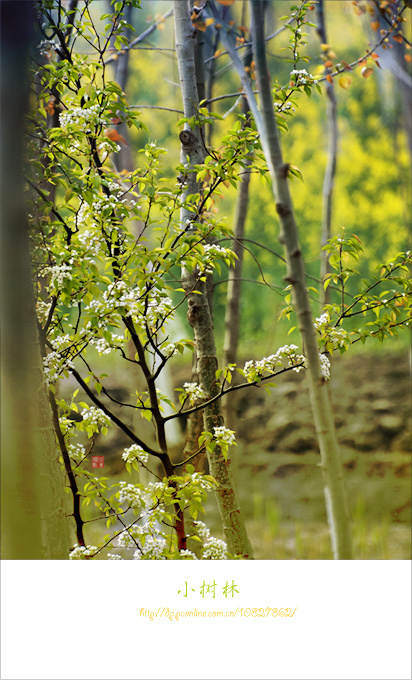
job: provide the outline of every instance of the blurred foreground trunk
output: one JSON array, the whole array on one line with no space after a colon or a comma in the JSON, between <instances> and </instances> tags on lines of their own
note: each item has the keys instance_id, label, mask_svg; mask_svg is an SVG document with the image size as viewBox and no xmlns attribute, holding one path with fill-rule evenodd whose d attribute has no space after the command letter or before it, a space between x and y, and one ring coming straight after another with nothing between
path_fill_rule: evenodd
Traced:
<instances>
[{"instance_id":1,"label":"blurred foreground trunk","mask_svg":"<svg viewBox=\"0 0 412 680\"><path fill-rule=\"evenodd\" d=\"M0 38L1 62L1 269L2 385L2 426L1 493L2 559L67 559L69 550L64 502L64 481L53 427L47 387L44 378L37 324L30 261L28 225L26 220L23 175L24 121L28 100L27 76L28 52L34 19L33 3L25 0L19 3L17 12L16 3L9 0L0 0L1 34Z\"/></svg>"}]
</instances>

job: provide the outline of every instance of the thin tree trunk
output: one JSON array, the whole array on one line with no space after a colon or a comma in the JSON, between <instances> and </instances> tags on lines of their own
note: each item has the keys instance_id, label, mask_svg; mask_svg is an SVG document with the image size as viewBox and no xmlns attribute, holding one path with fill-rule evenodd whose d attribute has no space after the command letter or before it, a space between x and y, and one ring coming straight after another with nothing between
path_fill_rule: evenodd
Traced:
<instances>
[{"instance_id":1,"label":"thin tree trunk","mask_svg":"<svg viewBox=\"0 0 412 680\"><path fill-rule=\"evenodd\" d=\"M321 465L323 474L326 504L334 554L336 559L350 559L352 553L348 514L343 479L343 470L327 386L322 375L317 343L305 281L305 274L303 261L287 178L289 166L283 161L278 131L273 106L265 47L263 3L259 0L250 1L253 30L254 51L261 99L260 109L258 109L248 77L229 37L225 36L225 46L228 50L241 78L258 131L271 176L277 212L280 220L280 240L285 247L288 269L286 280L292 284L299 325L308 365L308 378L310 399L321 456Z\"/></svg>"},{"instance_id":2,"label":"thin tree trunk","mask_svg":"<svg viewBox=\"0 0 412 680\"><path fill-rule=\"evenodd\" d=\"M310 398L321 456L321 464L324 480L326 504L331 533L334 555L338 559L351 559L351 541L348 514L343 479L343 470L327 385L321 371L318 347L306 285L304 265L288 183L288 165L284 163L274 112L266 55L264 35L264 18L261 0L250 3L253 20L253 38L261 104L261 118L256 123L261 136L263 146L270 171L281 228L280 240L285 246L288 267L287 280L292 284L299 325L308 365L308 378Z\"/></svg>"},{"instance_id":3,"label":"thin tree trunk","mask_svg":"<svg viewBox=\"0 0 412 680\"><path fill-rule=\"evenodd\" d=\"M126 141L127 145L122 144L119 152L113 155L115 166L118 171L126 170L131 173L135 168L131 152L129 130L125 122L121 122L115 126L117 131ZM129 64L130 50L124 50L118 57L116 63L116 71L115 80L123 91L125 92L129 73ZM132 24L133 5L128 5L125 9L125 19L127 23ZM131 29L127 28L123 32L129 43L131 38ZM113 9L111 5L109 9Z\"/></svg>"},{"instance_id":4,"label":"thin tree trunk","mask_svg":"<svg viewBox=\"0 0 412 680\"><path fill-rule=\"evenodd\" d=\"M328 151L327 166L325 172L323 188L322 223L321 238L320 265L320 277L323 282L330 271L328 254L323 248L331 237L332 212L333 204L333 194L337 163L338 126L337 113L337 101L333 82L326 81L327 107L328 135ZM322 44L327 44L327 38L324 9L324 0L318 0L317 7L318 24L317 31ZM322 285L321 294L321 307L330 303L330 299L331 292L328 286L325 290Z\"/></svg>"},{"instance_id":5,"label":"thin tree trunk","mask_svg":"<svg viewBox=\"0 0 412 680\"><path fill-rule=\"evenodd\" d=\"M234 220L234 238L232 249L237 257L234 266L229 270L226 313L225 317L224 356L224 364L237 363L237 353L239 340L241 280L242 276L244 248L242 242L247 214L251 173L250 168L252 161L247 158L242 179L239 185L236 202ZM224 411L225 419L230 429L235 429L236 420L233 405L233 401L230 396L225 399ZM250 112L247 97L242 98L242 113L248 116ZM244 60L244 68L250 67L252 60L252 51L250 50ZM244 25L244 9L241 23Z\"/></svg>"},{"instance_id":6,"label":"thin tree trunk","mask_svg":"<svg viewBox=\"0 0 412 680\"><path fill-rule=\"evenodd\" d=\"M2 381L3 395L2 505L2 557L8 559L67 559L69 550L64 502L64 481L53 427L47 387L44 380L31 273L28 230L24 205L23 164L24 117L27 107L28 91L26 86L28 50L34 18L33 2L21 2L16 13L16 2L4 1L0 2L1 20L1 94L2 112L1 164L2 184L1 209L2 244L1 251Z\"/></svg>"},{"instance_id":7,"label":"thin tree trunk","mask_svg":"<svg viewBox=\"0 0 412 680\"><path fill-rule=\"evenodd\" d=\"M186 270L182 271L182 284L188 296L188 320L193 329L197 352L197 367L200 385L209 399L217 393L218 387L216 379L217 361L213 326L207 297L205 284L197 281L197 277ZM212 454L208 454L210 472L218 483L217 498L228 548L230 553L248 558L252 558L252 550L234 491L230 458L225 460L218 445ZM194 54L194 33L190 18L189 2L181 0L174 0L176 47L185 116L190 117L195 114L198 102ZM204 148L198 127L191 131L187 125L185 130L180 133L182 148L182 163L189 156L189 165L203 162ZM213 428L224 424L218 400L204 409L204 425L206 430L213 433ZM195 174L189 168L185 194L199 193ZM189 219L189 230L192 213L182 207L181 214L181 224L186 226Z\"/></svg>"},{"instance_id":8,"label":"thin tree trunk","mask_svg":"<svg viewBox=\"0 0 412 680\"><path fill-rule=\"evenodd\" d=\"M240 298L243 257L244 248L241 240L244 236L244 230L247 213L249 195L250 175L249 168L252 162L248 161L246 165L243 177L239 185L235 210L234 223L234 236L232 250L238 256L235 265L230 269L227 296L227 304L225 322L224 355L224 364L235 363L237 359L237 352L239 336L240 316Z\"/></svg>"}]
</instances>

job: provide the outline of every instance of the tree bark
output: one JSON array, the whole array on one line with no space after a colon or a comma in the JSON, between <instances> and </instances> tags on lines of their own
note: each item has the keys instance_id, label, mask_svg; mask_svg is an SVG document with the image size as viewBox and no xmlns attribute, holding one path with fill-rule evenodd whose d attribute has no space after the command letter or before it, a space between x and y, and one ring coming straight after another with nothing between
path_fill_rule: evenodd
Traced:
<instances>
[{"instance_id":1,"label":"tree bark","mask_svg":"<svg viewBox=\"0 0 412 680\"><path fill-rule=\"evenodd\" d=\"M280 240L285 248L288 269L286 280L292 284L299 325L307 361L309 390L311 404L321 456L327 512L335 559L350 559L352 554L348 514L343 479L343 469L334 424L332 411L326 383L322 376L317 341L306 287L304 266L287 178L288 174L288 165L284 163L272 100L265 45L263 4L260 0L250 1L251 14L253 18L253 38L255 59L260 93L260 109L258 109L247 77L230 41L226 37L226 43L248 94L249 103L252 110L270 172L277 211L280 222Z\"/></svg>"},{"instance_id":2,"label":"tree bark","mask_svg":"<svg viewBox=\"0 0 412 680\"><path fill-rule=\"evenodd\" d=\"M244 234L249 198L249 191L251 174L250 169L252 162L247 158L242 178L239 185L236 201L234 220L234 238L232 249L237 257L234 266L229 270L226 313L225 317L224 356L224 364L236 363L239 339L240 321L240 302L244 247L242 241ZM224 413L226 422L231 429L236 429L236 420L232 400L230 396L225 400ZM242 98L242 113L248 116L250 112L247 97ZM252 51L250 50L244 60L245 68L250 67L252 60Z\"/></svg>"},{"instance_id":3,"label":"tree bark","mask_svg":"<svg viewBox=\"0 0 412 680\"><path fill-rule=\"evenodd\" d=\"M318 347L306 285L304 265L287 178L288 166L283 160L272 100L266 55L264 35L264 18L261 0L250 3L253 20L253 37L256 65L261 101L261 118L257 126L262 138L266 158L270 171L281 228L280 239L285 248L288 270L286 280L292 284L299 325L308 365L308 378L310 399L320 451L327 511L331 532L334 555L336 559L351 559L351 543L348 514L343 479L343 470L330 401L326 383L322 375Z\"/></svg>"},{"instance_id":4,"label":"tree bark","mask_svg":"<svg viewBox=\"0 0 412 680\"><path fill-rule=\"evenodd\" d=\"M67 559L69 550L64 502L64 481L53 427L47 387L44 380L32 282L29 247L29 237L24 205L23 166L24 119L28 102L26 82L28 53L34 19L33 3L29 1L20 2L16 13L16 3L9 0L0 2L1 20L1 103L2 107L1 160L2 187L1 204L1 278L3 429L2 474L2 557L8 559Z\"/></svg>"},{"instance_id":5,"label":"tree bark","mask_svg":"<svg viewBox=\"0 0 412 680\"><path fill-rule=\"evenodd\" d=\"M184 269L182 273L182 284L187 294L188 306L188 320L193 329L197 354L197 369L200 385L209 399L217 394L218 387L216 379L217 361L213 326L205 284L197 281L197 276ZM220 447L216 446L214 452L208 454L210 472L218 483L217 498L229 553L247 558L252 558L252 551L235 493L232 475L230 458L224 459ZM185 118L196 114L198 102L194 53L195 34L191 23L189 2L185 0L174 0L176 47ZM181 158L182 162L189 161L185 194L198 193L199 189L194 172L190 172L190 167L203 161L204 147L198 127L191 131L188 125L180 134L182 149ZM224 424L219 400L204 409L204 425L206 430L213 433L213 428ZM190 221L194 215L185 208L181 208L181 226L191 233Z\"/></svg>"},{"instance_id":6,"label":"tree bark","mask_svg":"<svg viewBox=\"0 0 412 680\"><path fill-rule=\"evenodd\" d=\"M327 164L324 177L323 190L322 221L321 240L320 263L320 276L322 283L330 271L328 254L323 248L331 237L332 214L333 202L333 194L337 163L338 126L337 113L337 101L333 82L326 81L327 109L328 139ZM327 38L325 16L324 0L318 0L317 8L318 24L317 30L321 43L327 44ZM321 294L321 307L331 302L331 292L329 286L325 289L322 285Z\"/></svg>"}]
</instances>

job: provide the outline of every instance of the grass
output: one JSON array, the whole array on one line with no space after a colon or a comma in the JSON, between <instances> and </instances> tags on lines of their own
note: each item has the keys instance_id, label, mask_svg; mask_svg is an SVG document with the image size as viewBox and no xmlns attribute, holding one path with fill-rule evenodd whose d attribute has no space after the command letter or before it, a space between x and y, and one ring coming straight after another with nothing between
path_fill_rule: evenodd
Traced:
<instances>
[{"instance_id":1,"label":"grass","mask_svg":"<svg viewBox=\"0 0 412 680\"><path fill-rule=\"evenodd\" d=\"M325 523L311 522L306 523L301 520L283 521L278 507L272 499L265 501L260 493L256 492L253 498L253 519L247 523L250 537L254 546L256 559L278 559L282 560L295 559L320 560L333 559L328 527ZM366 503L364 497L358 495L351 519L353 543L353 558L359 560L411 559L411 537L409 525L393 524L387 516L382 516L381 520L368 520L366 512Z\"/></svg>"}]
</instances>

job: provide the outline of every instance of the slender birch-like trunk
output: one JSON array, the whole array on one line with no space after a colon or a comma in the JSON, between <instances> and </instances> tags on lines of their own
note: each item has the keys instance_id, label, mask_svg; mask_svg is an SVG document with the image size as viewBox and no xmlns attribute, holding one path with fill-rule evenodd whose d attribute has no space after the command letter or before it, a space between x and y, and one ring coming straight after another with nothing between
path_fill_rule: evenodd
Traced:
<instances>
[{"instance_id":1,"label":"slender birch-like trunk","mask_svg":"<svg viewBox=\"0 0 412 680\"><path fill-rule=\"evenodd\" d=\"M234 238L232 249L238 258L233 267L229 271L225 320L224 353L224 366L237 362L241 314L240 315L241 282L243 267L243 254L244 250L241 239L243 238L249 198L250 172L251 160L246 160L243 178L239 185L234 218ZM230 395L225 398L224 407L224 416L229 429L236 429L236 416L233 401ZM233 379L236 383L238 374L233 372Z\"/></svg>"},{"instance_id":2,"label":"slender birch-like trunk","mask_svg":"<svg viewBox=\"0 0 412 680\"><path fill-rule=\"evenodd\" d=\"M322 223L321 237L320 268L320 277L322 282L330 271L328 254L323 248L331 237L331 231L333 200L333 194L337 163L338 126L337 113L337 104L334 83L326 80L327 110L328 139L327 164L324 177L323 190ZM326 30L324 0L318 0L317 7L318 26L317 30L321 43L327 45L327 35ZM331 292L328 286L325 290L322 285L321 296L321 307L330 303L330 296Z\"/></svg>"},{"instance_id":3,"label":"slender birch-like trunk","mask_svg":"<svg viewBox=\"0 0 412 680\"><path fill-rule=\"evenodd\" d=\"M248 206L250 177L250 169L251 161L248 159L245 164L243 177L239 185L236 203L234 221L234 238L232 248L238 258L229 272L229 278L227 296L227 302L225 322L224 355L224 361L225 365L236 362L239 337L240 317L240 301L241 281L244 250L241 239L243 239Z\"/></svg>"},{"instance_id":4,"label":"slender birch-like trunk","mask_svg":"<svg viewBox=\"0 0 412 680\"><path fill-rule=\"evenodd\" d=\"M284 163L274 111L266 56L263 6L261 0L249 2L253 18L253 43L260 94L260 117L256 122L270 171L281 228L280 239L285 247L288 271L286 280L292 284L298 320L308 367L307 372L310 398L320 451L327 511L331 532L334 555L336 559L351 559L352 553L348 513L343 480L343 468L326 381L322 375L318 347L306 285L306 279L304 265L288 182L288 165Z\"/></svg>"},{"instance_id":5,"label":"slender birch-like trunk","mask_svg":"<svg viewBox=\"0 0 412 680\"><path fill-rule=\"evenodd\" d=\"M321 456L321 465L324 481L325 498L335 559L350 559L352 555L351 539L347 506L343 480L343 470L331 406L326 383L322 375L317 342L305 280L304 266L287 178L289 167L283 160L279 136L273 106L265 45L263 4L262 0L252 0L250 4L253 28L253 44L260 95L260 108L258 108L248 77L234 47L234 44L226 33L222 33L222 38L242 81L259 134L271 177L276 206L281 226L279 239L285 248L287 263L287 281L292 284L298 320L308 367L307 373L310 399Z\"/></svg>"},{"instance_id":6,"label":"slender birch-like trunk","mask_svg":"<svg viewBox=\"0 0 412 680\"><path fill-rule=\"evenodd\" d=\"M188 320L193 329L197 354L197 370L201 387L208 398L215 396L218 390L216 378L217 362L213 325L208 302L205 284L197 281L197 276L184 269L182 273L182 285L187 294L188 306ZM225 460L218 445L213 452L208 454L210 472L219 484L216 492L226 540L230 554L252 558L252 550L234 490L230 459ZM185 118L196 114L198 102L194 53L195 34L190 18L190 8L188 0L175 0L173 4L174 8L176 47ZM198 127L191 130L187 124L185 129L180 134L182 149L181 160L186 164L188 157L186 195L198 193L199 188L195 173L190 171L190 166L202 162L204 157L204 147ZM223 424L219 400L204 409L204 428L213 433L213 428ZM182 226L190 233L190 224L193 214L183 207L180 216Z\"/></svg>"},{"instance_id":7,"label":"slender birch-like trunk","mask_svg":"<svg viewBox=\"0 0 412 680\"><path fill-rule=\"evenodd\" d=\"M237 353L239 340L240 320L240 303L244 248L242 242L247 214L252 161L248 158L245 163L242 179L239 184L236 202L234 220L234 237L232 248L237 257L233 266L229 271L225 320L224 353L224 364L237 363ZM227 397L225 401L224 410L225 419L231 429L235 429L236 418L231 398ZM242 97L242 114L249 116L249 106L247 98ZM250 50L244 60L245 69L250 68L252 60L252 51ZM242 19L243 24L245 12L243 8ZM236 381L236 372L233 377Z\"/></svg>"}]
</instances>

